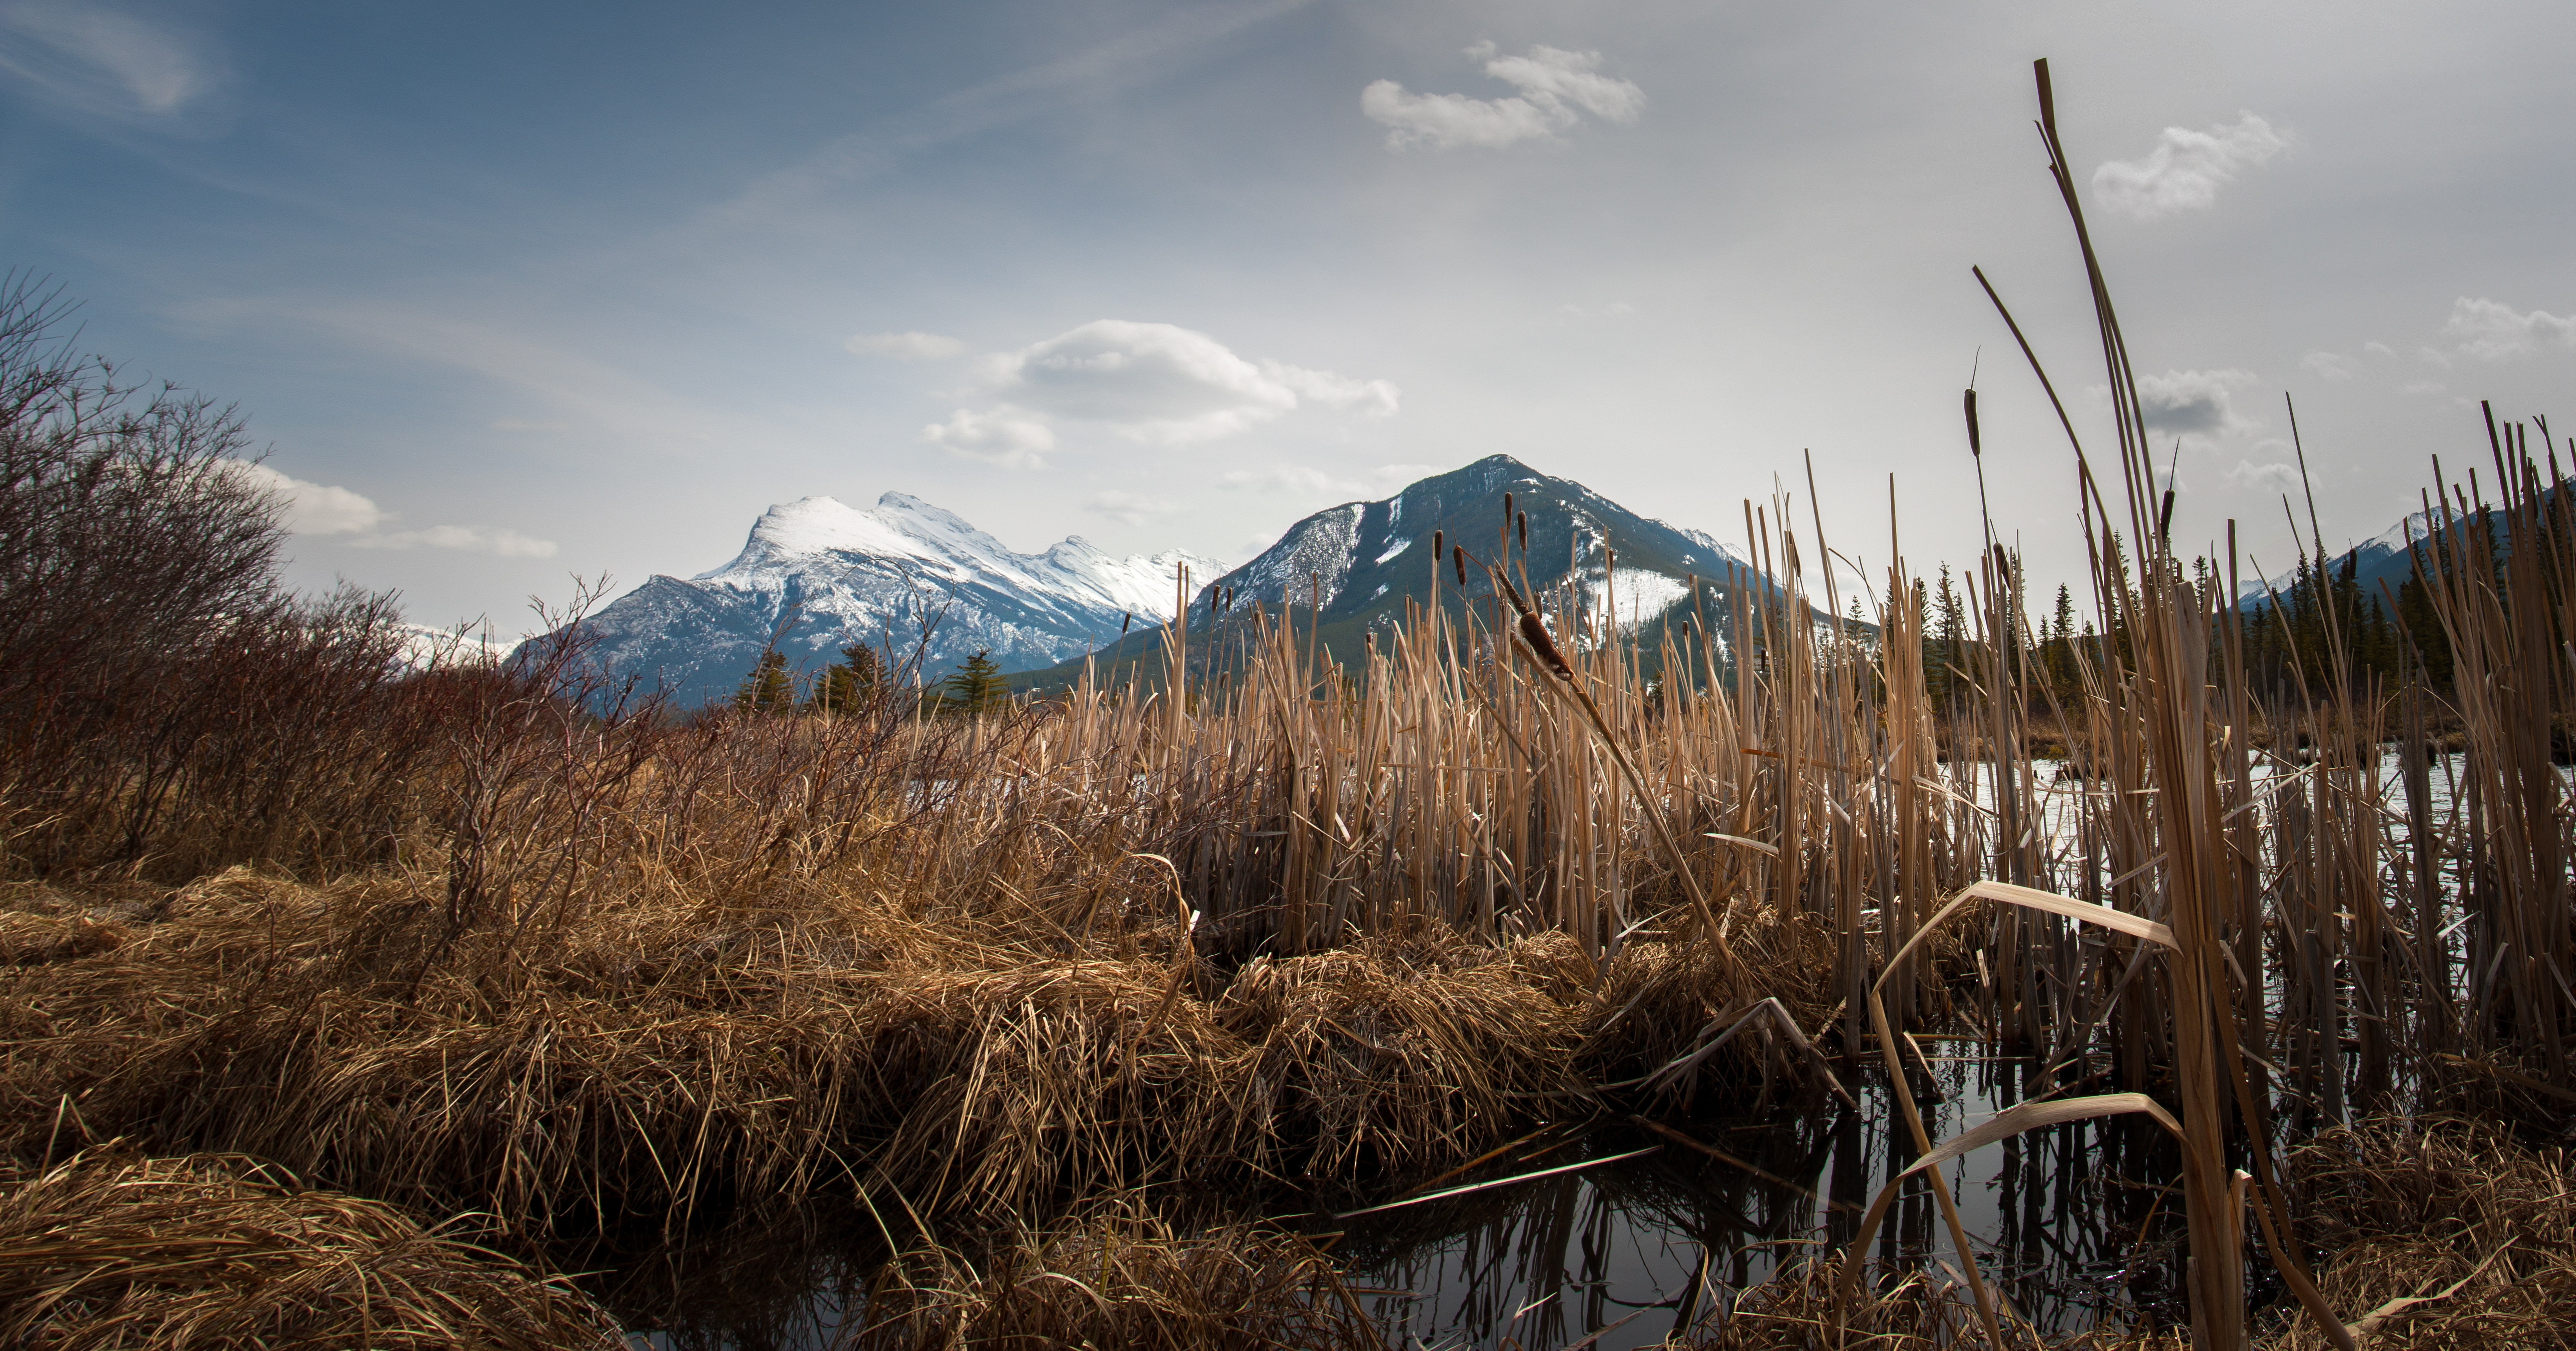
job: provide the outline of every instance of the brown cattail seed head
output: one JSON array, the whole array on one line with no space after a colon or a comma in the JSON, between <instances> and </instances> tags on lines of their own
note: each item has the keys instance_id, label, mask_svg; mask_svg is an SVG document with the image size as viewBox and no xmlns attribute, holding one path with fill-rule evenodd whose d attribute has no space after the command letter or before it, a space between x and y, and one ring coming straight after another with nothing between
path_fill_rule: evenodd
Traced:
<instances>
[{"instance_id":1,"label":"brown cattail seed head","mask_svg":"<svg viewBox=\"0 0 2576 1351\"><path fill-rule=\"evenodd\" d=\"M1571 681L1574 677L1571 668L1554 643L1544 625L1535 614L1523 613L1519 620L1519 627L1524 641L1541 660L1561 678Z\"/></svg>"},{"instance_id":2,"label":"brown cattail seed head","mask_svg":"<svg viewBox=\"0 0 2576 1351\"><path fill-rule=\"evenodd\" d=\"M1511 521L1515 515L1514 494L1507 491L1505 495L1505 515L1507 523Z\"/></svg>"},{"instance_id":3,"label":"brown cattail seed head","mask_svg":"<svg viewBox=\"0 0 2576 1351\"><path fill-rule=\"evenodd\" d=\"M1517 513L1516 519L1520 546L1525 553L1528 548L1528 528L1526 511Z\"/></svg>"},{"instance_id":4,"label":"brown cattail seed head","mask_svg":"<svg viewBox=\"0 0 2576 1351\"><path fill-rule=\"evenodd\" d=\"M1437 562L1445 551L1445 531L1435 530L1432 555L1435 566L1435 580L1437 573Z\"/></svg>"},{"instance_id":5,"label":"brown cattail seed head","mask_svg":"<svg viewBox=\"0 0 2576 1351\"><path fill-rule=\"evenodd\" d=\"M1459 585L1463 587L1466 585L1466 560L1463 546L1453 546L1452 556Z\"/></svg>"},{"instance_id":6,"label":"brown cattail seed head","mask_svg":"<svg viewBox=\"0 0 2576 1351\"><path fill-rule=\"evenodd\" d=\"M1977 406L1976 390L1969 388L1964 395L1964 409L1969 442L1973 456L1981 457L1981 440Z\"/></svg>"}]
</instances>

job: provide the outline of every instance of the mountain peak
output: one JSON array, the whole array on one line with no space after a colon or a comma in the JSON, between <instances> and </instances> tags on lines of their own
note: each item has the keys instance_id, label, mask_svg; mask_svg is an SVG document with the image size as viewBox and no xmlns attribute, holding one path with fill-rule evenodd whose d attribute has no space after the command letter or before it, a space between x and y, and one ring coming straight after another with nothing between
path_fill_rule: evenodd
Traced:
<instances>
[{"instance_id":1,"label":"mountain peak","mask_svg":"<svg viewBox=\"0 0 2576 1351\"><path fill-rule=\"evenodd\" d=\"M1116 637L1132 618L1158 625L1175 609L1174 569L1186 562L1198 576L1214 575L1223 565L1177 551L1117 559L1076 535L1032 556L1019 554L953 512L908 494L887 491L865 511L820 494L774 505L762 512L733 561L687 580L659 576L603 609L588 622L610 663L649 677L658 674L684 703L723 696L772 642L796 664L820 667L851 642L890 648L899 663L919 655L921 676L935 680L978 651L987 652L1007 671L1050 665Z\"/></svg>"}]
</instances>

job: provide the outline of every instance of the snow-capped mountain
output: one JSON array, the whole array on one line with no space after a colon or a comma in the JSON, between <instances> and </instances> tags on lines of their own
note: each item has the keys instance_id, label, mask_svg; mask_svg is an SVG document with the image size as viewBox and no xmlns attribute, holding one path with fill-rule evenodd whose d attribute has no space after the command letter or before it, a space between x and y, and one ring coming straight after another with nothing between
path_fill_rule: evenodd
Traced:
<instances>
[{"instance_id":1,"label":"snow-capped mountain","mask_svg":"<svg viewBox=\"0 0 2576 1351\"><path fill-rule=\"evenodd\" d=\"M1363 650L1368 632L1382 632L1400 621L1407 600L1459 603L1454 574L1435 591L1433 574L1452 565L1434 555L1434 532L1481 558L1500 557L1506 495L1529 522L1524 553L1515 524L1512 552L1554 613L1570 586L1582 635L1597 635L1612 624L1629 634L1675 619L1693 605L1703 610L1722 654L1727 651L1735 592L1778 598L1783 594L1740 556L1707 534L1639 515L1573 481L1544 475L1507 455L1495 455L1410 485L1388 499L1339 505L1301 519L1260 556L1196 589L1191 622L1195 642L1208 622L1242 623L1256 600L1275 616L1283 601L1305 614L1320 608L1320 642L1345 659ZM1100 654L1101 665L1153 660L1161 637L1140 632ZM1046 690L1078 677L1079 662L1015 677L1014 686ZM1479 597L1489 589L1481 570L1471 570L1465 594Z\"/></svg>"},{"instance_id":2,"label":"snow-capped mountain","mask_svg":"<svg viewBox=\"0 0 2576 1351\"><path fill-rule=\"evenodd\" d=\"M987 651L1005 672L1051 665L1117 639L1129 615L1137 628L1160 624L1175 613L1177 569L1187 567L1191 587L1223 570L1223 564L1178 550L1117 560L1075 535L1038 554L1019 554L951 512L905 494L888 492L865 511L821 495L774 506L762 515L734 560L689 579L658 575L587 619L598 657L612 670L659 678L683 706L729 694L772 641L795 665L818 670L856 641L888 651L899 664L919 653L922 674L935 681L978 651Z\"/></svg>"}]
</instances>

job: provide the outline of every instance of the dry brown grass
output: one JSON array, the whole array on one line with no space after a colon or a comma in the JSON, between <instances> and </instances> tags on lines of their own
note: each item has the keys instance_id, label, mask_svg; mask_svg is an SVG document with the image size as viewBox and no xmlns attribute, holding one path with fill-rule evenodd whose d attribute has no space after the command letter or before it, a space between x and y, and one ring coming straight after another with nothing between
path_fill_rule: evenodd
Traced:
<instances>
[{"instance_id":1,"label":"dry brown grass","mask_svg":"<svg viewBox=\"0 0 2576 1351\"><path fill-rule=\"evenodd\" d=\"M1575 1053L1618 1056L1622 1037L1650 1037L1654 1021L1619 1009L1699 1006L1706 962L1637 947L1632 974L1594 996L1572 940L1550 933L1491 948L1436 929L1305 957L1257 960L1225 979L1124 938L1074 946L951 915L924 922L877 898L812 897L762 913L635 902L593 904L505 994L486 983L491 964L471 946L417 977L397 917L417 910L436 876L379 872L316 888L239 869L172 896L158 920L124 925L115 945L49 955L0 978L0 1120L8 1153L34 1158L54 1140L133 1135L163 1152L214 1150L260 1156L332 1184L429 1208L487 1208L522 1226L689 1217L739 1200L766 1207L856 1188L931 1215L1000 1215L1062 1195L1162 1181L1416 1167L1464 1157L1531 1115L1584 1092ZM81 917L50 899L55 913L13 912L11 932L58 931Z\"/></svg>"},{"instance_id":2,"label":"dry brown grass","mask_svg":"<svg viewBox=\"0 0 2576 1351\"><path fill-rule=\"evenodd\" d=\"M2367 1346L2425 1351L2576 1347L2576 1183L2564 1148L2531 1149L2491 1124L2427 1119L2412 1123L2385 1121L2325 1133L2293 1152L2292 1160L2315 1212L2307 1236L2325 1252L2318 1283L2340 1316L2374 1333ZM2306 1351L2326 1344L2311 1327L2294 1324L2271 1344L2283 1351Z\"/></svg>"},{"instance_id":3,"label":"dry brown grass","mask_svg":"<svg viewBox=\"0 0 2576 1351\"><path fill-rule=\"evenodd\" d=\"M234 1157L147 1158L103 1148L38 1171L0 1165L0 1343L45 1351L96 1351L174 1347L314 1351L360 1346L398 1351L462 1348L526 1351L623 1346L618 1326L582 1294L497 1253L432 1230L382 1202L303 1187L279 1169Z\"/></svg>"},{"instance_id":4,"label":"dry brown grass","mask_svg":"<svg viewBox=\"0 0 2576 1351\"><path fill-rule=\"evenodd\" d=\"M1235 1351L1238 1347L1384 1351L1384 1343L1323 1252L1303 1236L1269 1228L1234 1223L1192 1232L1177 1227L1131 1193L1108 1198L1042 1230L1022 1230L980 1262L948 1249L920 1249L890 1265L870 1293L866 1323L856 1342L867 1351L1035 1351L1059 1347L1139 1348L1143 1351Z\"/></svg>"}]
</instances>

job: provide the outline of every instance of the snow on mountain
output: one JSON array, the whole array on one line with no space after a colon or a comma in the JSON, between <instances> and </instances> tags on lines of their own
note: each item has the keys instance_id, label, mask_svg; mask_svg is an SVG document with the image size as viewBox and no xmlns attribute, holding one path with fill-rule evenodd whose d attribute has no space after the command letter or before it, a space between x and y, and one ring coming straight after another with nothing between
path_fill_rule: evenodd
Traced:
<instances>
[{"instance_id":1,"label":"snow on mountain","mask_svg":"<svg viewBox=\"0 0 2576 1351\"><path fill-rule=\"evenodd\" d=\"M755 523L739 553L729 563L687 579L658 575L585 621L610 669L660 678L681 704L694 704L729 693L772 641L796 665L815 670L835 660L841 647L862 642L887 652L898 665L917 660L923 677L936 680L981 650L1007 671L1050 665L1116 639L1131 614L1136 626L1156 625L1174 614L1178 568L1187 566L1191 586L1224 570L1219 562L1180 551L1116 559L1075 535L1038 554L1019 554L949 510L891 491L864 511L823 495L772 506Z\"/></svg>"}]
</instances>

